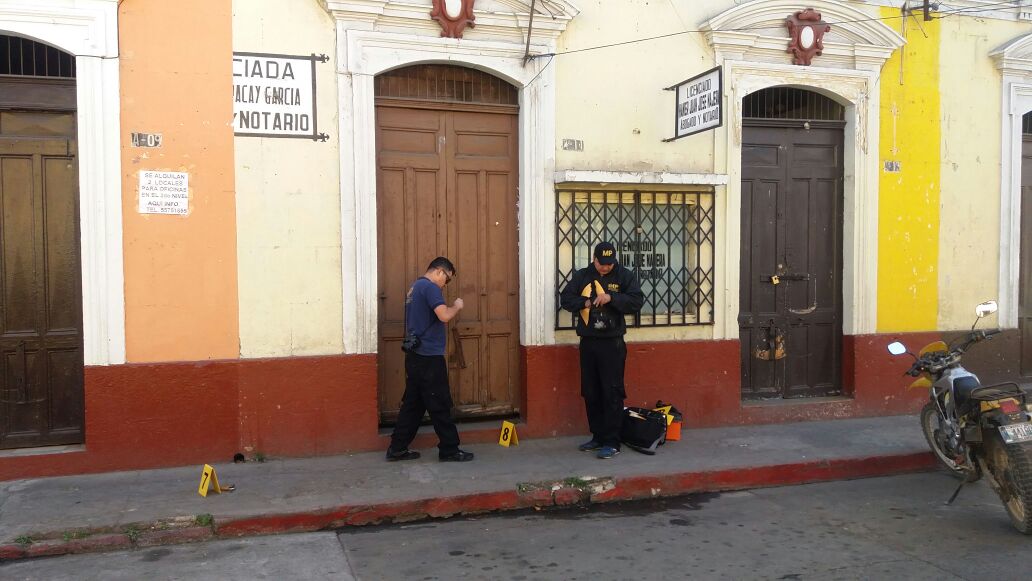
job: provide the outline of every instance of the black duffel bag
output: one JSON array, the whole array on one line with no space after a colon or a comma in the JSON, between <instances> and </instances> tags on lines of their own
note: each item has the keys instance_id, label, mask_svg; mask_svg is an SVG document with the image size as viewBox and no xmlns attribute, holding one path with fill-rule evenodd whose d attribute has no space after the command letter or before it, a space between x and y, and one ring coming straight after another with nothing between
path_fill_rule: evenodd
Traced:
<instances>
[{"instance_id":1,"label":"black duffel bag","mask_svg":"<svg viewBox=\"0 0 1032 581\"><path fill-rule=\"evenodd\" d=\"M639 452L650 455L655 455L657 447L665 442L667 423L667 415L659 411L636 407L625 407L622 422L620 437L623 444Z\"/></svg>"}]
</instances>

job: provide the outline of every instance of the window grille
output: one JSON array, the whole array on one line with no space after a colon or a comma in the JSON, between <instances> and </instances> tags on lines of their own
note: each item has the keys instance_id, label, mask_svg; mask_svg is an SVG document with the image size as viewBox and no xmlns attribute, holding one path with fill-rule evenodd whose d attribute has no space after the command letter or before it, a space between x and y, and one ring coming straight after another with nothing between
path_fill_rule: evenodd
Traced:
<instances>
[{"instance_id":1,"label":"window grille","mask_svg":"<svg viewBox=\"0 0 1032 581\"><path fill-rule=\"evenodd\" d=\"M742 118L748 118L839 121L844 120L844 106L821 94L802 89L789 87L771 87L750 94L743 98Z\"/></svg>"},{"instance_id":2,"label":"window grille","mask_svg":"<svg viewBox=\"0 0 1032 581\"><path fill-rule=\"evenodd\" d=\"M557 188L557 298L556 329L573 329L575 315L559 308L558 293L571 279L575 271L591 263L594 244L607 240L616 246L620 264L636 272L646 299L641 312L627 318L628 325L642 327L704 325L713 324L714 298L714 263L715 218L714 195L711 188L696 186L682 187L637 186L624 188L594 184L560 184Z\"/></svg>"},{"instance_id":3,"label":"window grille","mask_svg":"<svg viewBox=\"0 0 1032 581\"><path fill-rule=\"evenodd\" d=\"M74 57L70 54L48 45L25 38L7 35L0 35L0 75L30 76L60 78L75 78L76 74Z\"/></svg>"},{"instance_id":4,"label":"window grille","mask_svg":"<svg viewBox=\"0 0 1032 581\"><path fill-rule=\"evenodd\" d=\"M376 76L374 84L374 95L378 98L408 99L415 100L475 104L518 106L518 90L506 81L475 69L451 65L416 65L392 70Z\"/></svg>"}]
</instances>

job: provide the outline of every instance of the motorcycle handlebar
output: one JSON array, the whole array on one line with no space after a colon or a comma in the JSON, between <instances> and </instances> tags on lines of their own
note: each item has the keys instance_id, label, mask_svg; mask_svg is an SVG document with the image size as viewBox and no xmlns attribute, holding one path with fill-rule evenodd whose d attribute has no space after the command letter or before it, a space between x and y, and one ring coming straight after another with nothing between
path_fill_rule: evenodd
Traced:
<instances>
[{"instance_id":1,"label":"motorcycle handlebar","mask_svg":"<svg viewBox=\"0 0 1032 581\"><path fill-rule=\"evenodd\" d=\"M963 345L955 347L947 353L941 355L927 354L917 359L904 374L915 377L919 376L924 372L933 372L937 369L942 369L959 361L966 349L976 342L989 339L993 336L1002 333L1000 329L972 331L967 335L968 339Z\"/></svg>"}]
</instances>

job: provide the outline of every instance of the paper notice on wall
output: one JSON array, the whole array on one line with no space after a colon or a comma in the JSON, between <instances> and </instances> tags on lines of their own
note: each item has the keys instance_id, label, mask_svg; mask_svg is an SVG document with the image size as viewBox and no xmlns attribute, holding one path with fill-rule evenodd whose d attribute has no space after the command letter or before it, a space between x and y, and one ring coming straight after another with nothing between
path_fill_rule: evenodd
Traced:
<instances>
[{"instance_id":1,"label":"paper notice on wall","mask_svg":"<svg viewBox=\"0 0 1032 581\"><path fill-rule=\"evenodd\" d=\"M139 213L147 214L187 215L189 211L189 174L184 172L176 172L141 170L139 174Z\"/></svg>"}]
</instances>

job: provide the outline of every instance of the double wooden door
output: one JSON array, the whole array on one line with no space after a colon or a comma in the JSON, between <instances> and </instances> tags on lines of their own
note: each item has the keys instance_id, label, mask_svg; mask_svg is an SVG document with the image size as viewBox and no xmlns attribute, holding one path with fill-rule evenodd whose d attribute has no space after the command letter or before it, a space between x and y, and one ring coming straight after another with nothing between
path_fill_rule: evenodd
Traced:
<instances>
[{"instance_id":1,"label":"double wooden door","mask_svg":"<svg viewBox=\"0 0 1032 581\"><path fill-rule=\"evenodd\" d=\"M833 395L841 392L842 310L842 230L843 122L826 121L747 120L743 129L742 162L742 222L739 319L742 368L743 399L780 398Z\"/></svg>"},{"instance_id":2,"label":"double wooden door","mask_svg":"<svg viewBox=\"0 0 1032 581\"><path fill-rule=\"evenodd\" d=\"M520 381L519 349L519 273L517 226L518 148L518 115L515 108L470 107L378 99L376 113L379 292L379 404L382 422L395 421L405 385L404 358L400 346L404 324L404 298L412 282L423 273L434 256L447 256L456 266L457 276L444 290L448 303L461 296L466 308L448 326L447 357L455 417L464 418L506 415L516 413Z\"/></svg>"},{"instance_id":3,"label":"double wooden door","mask_svg":"<svg viewBox=\"0 0 1032 581\"><path fill-rule=\"evenodd\" d=\"M78 216L78 188L74 112L0 111L0 448L7 448L78 443L83 442L83 368L81 286Z\"/></svg>"}]
</instances>

